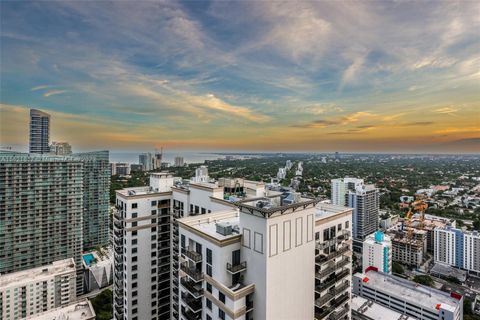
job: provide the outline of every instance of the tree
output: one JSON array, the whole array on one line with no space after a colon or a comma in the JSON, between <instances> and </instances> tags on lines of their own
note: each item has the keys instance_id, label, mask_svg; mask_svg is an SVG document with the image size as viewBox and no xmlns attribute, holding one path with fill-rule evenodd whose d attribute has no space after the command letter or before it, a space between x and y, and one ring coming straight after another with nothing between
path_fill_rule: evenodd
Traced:
<instances>
[{"instance_id":1,"label":"tree","mask_svg":"<svg viewBox=\"0 0 480 320\"><path fill-rule=\"evenodd\" d=\"M110 289L106 289L99 294L91 300L92 305L95 311L97 320L110 320L112 317L112 308L113 294L111 290Z\"/></svg>"},{"instance_id":2,"label":"tree","mask_svg":"<svg viewBox=\"0 0 480 320\"><path fill-rule=\"evenodd\" d=\"M416 275L413 279L414 282L424 285L428 286L432 286L434 282L432 278L430 276L426 275Z\"/></svg>"},{"instance_id":3,"label":"tree","mask_svg":"<svg viewBox=\"0 0 480 320\"><path fill-rule=\"evenodd\" d=\"M404 274L404 271L403 266L396 262L393 262L392 265L392 272L398 274Z\"/></svg>"}]
</instances>

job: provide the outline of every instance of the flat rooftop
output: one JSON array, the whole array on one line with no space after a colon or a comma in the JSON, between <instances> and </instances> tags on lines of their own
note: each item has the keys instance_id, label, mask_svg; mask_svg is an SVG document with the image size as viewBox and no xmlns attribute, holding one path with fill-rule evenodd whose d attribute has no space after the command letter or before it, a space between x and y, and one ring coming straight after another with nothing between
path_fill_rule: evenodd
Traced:
<instances>
[{"instance_id":1,"label":"flat rooftop","mask_svg":"<svg viewBox=\"0 0 480 320\"><path fill-rule=\"evenodd\" d=\"M155 191L152 187L148 186L143 186L145 187L137 187L127 188L119 190L116 191L116 193L123 196L124 197L132 197L146 195L151 195L164 193L166 192Z\"/></svg>"},{"instance_id":2,"label":"flat rooftop","mask_svg":"<svg viewBox=\"0 0 480 320\"><path fill-rule=\"evenodd\" d=\"M47 279L55 275L73 272L74 273L76 272L75 263L72 257L68 259L59 260L52 263L48 265L7 274L0 275L0 288L13 287L19 286L26 283L42 281L43 279Z\"/></svg>"},{"instance_id":3,"label":"flat rooftop","mask_svg":"<svg viewBox=\"0 0 480 320\"><path fill-rule=\"evenodd\" d=\"M239 225L240 219L239 214L237 210L228 210L226 211L216 212L203 215L190 216L188 217L178 219L177 222L178 222L215 239L221 241L240 236L239 233L234 231L239 229ZM230 226L233 230L232 234L224 235L217 232L217 225L226 226L226 227Z\"/></svg>"},{"instance_id":4,"label":"flat rooftop","mask_svg":"<svg viewBox=\"0 0 480 320\"><path fill-rule=\"evenodd\" d=\"M339 214L349 212L351 213L353 209L351 208L338 205L336 205L325 203L319 203L315 206L316 212L315 216L316 220L319 220L324 219Z\"/></svg>"},{"instance_id":5,"label":"flat rooftop","mask_svg":"<svg viewBox=\"0 0 480 320\"><path fill-rule=\"evenodd\" d=\"M460 301L450 296L451 295L436 289L425 286L397 277L374 271L370 271L366 273L356 273L355 277L362 279L368 278L368 281L364 281L362 285L393 295L401 297L401 299L411 303L415 305L419 305L426 309L436 310L436 305L441 304L441 308L450 310L454 310L460 306Z\"/></svg>"},{"instance_id":6,"label":"flat rooftop","mask_svg":"<svg viewBox=\"0 0 480 320\"><path fill-rule=\"evenodd\" d=\"M96 315L94 310L91 304L88 299L84 299L76 302L70 305L63 307L56 308L42 313L40 313L31 317L27 317L26 319L39 320L80 320L84 319L86 320L95 319Z\"/></svg>"},{"instance_id":7,"label":"flat rooftop","mask_svg":"<svg viewBox=\"0 0 480 320\"><path fill-rule=\"evenodd\" d=\"M372 301L370 301L362 297L352 294L351 305L353 313L355 311L373 320L382 320L387 319L394 320L399 319L406 320L415 318L407 316L408 315L403 316L403 314L390 309Z\"/></svg>"}]
</instances>

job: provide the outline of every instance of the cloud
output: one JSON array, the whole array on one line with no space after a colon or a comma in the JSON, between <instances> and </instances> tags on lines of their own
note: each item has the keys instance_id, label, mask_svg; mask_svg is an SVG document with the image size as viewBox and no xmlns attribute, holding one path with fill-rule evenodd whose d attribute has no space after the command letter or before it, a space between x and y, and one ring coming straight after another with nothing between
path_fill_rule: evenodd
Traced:
<instances>
[{"instance_id":1,"label":"cloud","mask_svg":"<svg viewBox=\"0 0 480 320\"><path fill-rule=\"evenodd\" d=\"M450 114L454 113L458 111L459 110L451 107L445 107L443 108L435 109L434 112L442 114Z\"/></svg>"},{"instance_id":2,"label":"cloud","mask_svg":"<svg viewBox=\"0 0 480 320\"><path fill-rule=\"evenodd\" d=\"M432 121L416 121L414 122L402 123L398 125L401 126L405 127L412 126L428 126L433 125L436 123Z\"/></svg>"},{"instance_id":3,"label":"cloud","mask_svg":"<svg viewBox=\"0 0 480 320\"><path fill-rule=\"evenodd\" d=\"M66 92L66 90L50 90L43 94L44 97L49 97L54 95L58 95L62 94Z\"/></svg>"},{"instance_id":4,"label":"cloud","mask_svg":"<svg viewBox=\"0 0 480 320\"><path fill-rule=\"evenodd\" d=\"M295 124L290 127L297 128L322 128L330 126L342 125L346 125L357 122L361 119L365 118L374 117L375 115L369 112L363 111L352 113L348 115L336 118L330 119L320 119L304 124Z\"/></svg>"},{"instance_id":5,"label":"cloud","mask_svg":"<svg viewBox=\"0 0 480 320\"><path fill-rule=\"evenodd\" d=\"M31 91L35 91L45 89L51 87L48 85L39 85L41 86L37 86L30 89Z\"/></svg>"}]
</instances>

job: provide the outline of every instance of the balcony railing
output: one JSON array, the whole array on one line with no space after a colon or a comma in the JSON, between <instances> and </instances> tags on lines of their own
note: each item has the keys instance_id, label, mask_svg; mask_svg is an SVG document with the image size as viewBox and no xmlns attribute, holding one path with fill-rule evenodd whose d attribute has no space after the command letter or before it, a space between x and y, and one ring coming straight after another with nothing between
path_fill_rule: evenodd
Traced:
<instances>
[{"instance_id":1,"label":"balcony railing","mask_svg":"<svg viewBox=\"0 0 480 320\"><path fill-rule=\"evenodd\" d=\"M181 312L183 317L188 320L197 320L201 319L201 313L194 313L188 310L182 310L182 312Z\"/></svg>"},{"instance_id":2,"label":"balcony railing","mask_svg":"<svg viewBox=\"0 0 480 320\"><path fill-rule=\"evenodd\" d=\"M320 308L324 305L329 301L334 298L334 295L332 293L328 293L324 295L317 299L316 298L315 305L315 306Z\"/></svg>"},{"instance_id":3,"label":"balcony railing","mask_svg":"<svg viewBox=\"0 0 480 320\"><path fill-rule=\"evenodd\" d=\"M338 307L349 299L349 293L346 293L331 301L331 307L334 309Z\"/></svg>"},{"instance_id":4,"label":"balcony railing","mask_svg":"<svg viewBox=\"0 0 480 320\"><path fill-rule=\"evenodd\" d=\"M200 299L196 299L189 294L185 293L182 293L181 296L182 300L186 303L187 306L192 312L197 313L201 311L202 309L202 301L200 297Z\"/></svg>"},{"instance_id":5,"label":"balcony railing","mask_svg":"<svg viewBox=\"0 0 480 320\"><path fill-rule=\"evenodd\" d=\"M202 296L203 296L203 288L198 284L193 283L195 282L189 281L186 277L182 277L180 282L181 284L193 297L198 298Z\"/></svg>"},{"instance_id":6,"label":"balcony railing","mask_svg":"<svg viewBox=\"0 0 480 320\"><path fill-rule=\"evenodd\" d=\"M188 248L189 249L182 249L182 253L186 255L185 256L194 262L197 263L202 261L202 255L199 253Z\"/></svg>"},{"instance_id":7,"label":"balcony railing","mask_svg":"<svg viewBox=\"0 0 480 320\"><path fill-rule=\"evenodd\" d=\"M245 260L244 262L238 263L233 265L229 263L227 263L226 267L228 271L232 274L235 274L239 272L245 271L247 267L247 263Z\"/></svg>"},{"instance_id":8,"label":"balcony railing","mask_svg":"<svg viewBox=\"0 0 480 320\"><path fill-rule=\"evenodd\" d=\"M317 264L321 264L338 256L350 251L350 247L348 246L342 246L342 247L335 251L330 253L331 254L325 254L323 253L315 259Z\"/></svg>"},{"instance_id":9,"label":"balcony railing","mask_svg":"<svg viewBox=\"0 0 480 320\"><path fill-rule=\"evenodd\" d=\"M323 283L316 285L317 292L318 291L322 291L332 286L333 285L339 280L350 274L350 270L346 269L347 270L344 270L338 274L335 275L330 278L327 278Z\"/></svg>"},{"instance_id":10,"label":"balcony railing","mask_svg":"<svg viewBox=\"0 0 480 320\"><path fill-rule=\"evenodd\" d=\"M182 271L186 273L190 278L196 282L200 281L203 279L203 275L202 272L193 267L189 267L187 262L183 262L180 267Z\"/></svg>"},{"instance_id":11,"label":"balcony railing","mask_svg":"<svg viewBox=\"0 0 480 320\"><path fill-rule=\"evenodd\" d=\"M341 309L330 314L331 315L327 318L330 320L336 320L340 319L348 314L349 310L350 309L346 306Z\"/></svg>"}]
</instances>

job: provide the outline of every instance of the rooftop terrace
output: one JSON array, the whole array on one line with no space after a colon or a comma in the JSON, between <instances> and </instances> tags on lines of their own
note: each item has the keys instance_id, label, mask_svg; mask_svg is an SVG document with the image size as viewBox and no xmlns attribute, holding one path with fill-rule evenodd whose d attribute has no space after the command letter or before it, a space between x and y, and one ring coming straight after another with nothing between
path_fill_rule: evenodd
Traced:
<instances>
[{"instance_id":1,"label":"rooftop terrace","mask_svg":"<svg viewBox=\"0 0 480 320\"><path fill-rule=\"evenodd\" d=\"M52 277L53 275L72 272L75 272L75 264L73 258L56 261L48 265L43 266L26 270L0 275L0 288L13 287L18 286L25 283L42 281L42 279Z\"/></svg>"}]
</instances>

